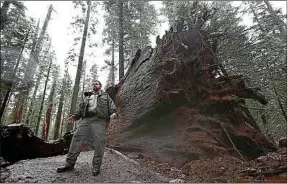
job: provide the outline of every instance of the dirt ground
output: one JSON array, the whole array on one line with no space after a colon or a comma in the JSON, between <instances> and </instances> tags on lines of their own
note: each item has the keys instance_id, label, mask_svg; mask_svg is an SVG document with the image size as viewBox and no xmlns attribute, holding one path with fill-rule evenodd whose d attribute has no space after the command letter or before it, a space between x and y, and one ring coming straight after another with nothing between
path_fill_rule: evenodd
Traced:
<instances>
[{"instance_id":1,"label":"dirt ground","mask_svg":"<svg viewBox=\"0 0 288 184\"><path fill-rule=\"evenodd\" d=\"M166 178L155 172L141 167L138 163L112 150L107 149L105 152L101 172L98 176L92 176L91 170L92 166L91 163L94 151L82 152L80 155L75 166L75 169L69 172L63 173L56 173L56 168L64 164L65 162L66 155L63 155L45 158L40 158L20 161L4 169L1 169L1 182L10 183L58 183L92 183L96 182L105 183L152 183L169 182L169 178Z\"/></svg>"},{"instance_id":2,"label":"dirt ground","mask_svg":"<svg viewBox=\"0 0 288 184\"><path fill-rule=\"evenodd\" d=\"M247 162L231 157L218 157L211 159L201 159L190 162L179 168L174 167L166 163L161 163L157 161L147 158L140 154L128 153L123 154L115 150L107 148L105 151L101 174L95 178L91 174L91 162L93 155L93 151L89 151L81 153L77 162L76 167L73 171L60 174L56 173L56 168L62 165L65 161L66 155L45 158L41 158L21 161L4 169L1 167L1 182L16 183L30 183L41 182L58 183L75 182L80 183L84 182L119 183L173 183L208 183L216 182L227 183L249 183L254 182L258 183L262 182L269 183L287 183L287 148L282 148L277 151Z\"/></svg>"},{"instance_id":3,"label":"dirt ground","mask_svg":"<svg viewBox=\"0 0 288 184\"><path fill-rule=\"evenodd\" d=\"M180 168L171 167L166 163L160 163L156 161L139 156L140 157L139 161L141 166L158 172L162 175L168 177L181 179L186 182L199 183L212 183L216 182L227 183L225 182L232 183L287 183L287 148L281 148L277 152L269 153L265 156L262 156L254 160L248 161L243 161L239 159L232 157L218 157L211 159L201 159L193 161L184 165L184 167Z\"/></svg>"}]
</instances>

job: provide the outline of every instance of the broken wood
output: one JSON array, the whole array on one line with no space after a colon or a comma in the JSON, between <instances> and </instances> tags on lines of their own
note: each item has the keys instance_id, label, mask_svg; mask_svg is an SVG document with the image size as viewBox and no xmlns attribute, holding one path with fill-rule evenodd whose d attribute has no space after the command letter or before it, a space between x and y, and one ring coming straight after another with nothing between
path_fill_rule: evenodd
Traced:
<instances>
[{"instance_id":1,"label":"broken wood","mask_svg":"<svg viewBox=\"0 0 288 184\"><path fill-rule=\"evenodd\" d=\"M46 157L53 156L61 154L66 154L69 148L73 133L69 132L63 136L64 137L55 141L48 142L35 136L32 130L28 127L23 124L12 124L8 126L0 126L1 156L5 160L12 164L20 160L26 159L30 159L42 157Z\"/></svg>"}]
</instances>

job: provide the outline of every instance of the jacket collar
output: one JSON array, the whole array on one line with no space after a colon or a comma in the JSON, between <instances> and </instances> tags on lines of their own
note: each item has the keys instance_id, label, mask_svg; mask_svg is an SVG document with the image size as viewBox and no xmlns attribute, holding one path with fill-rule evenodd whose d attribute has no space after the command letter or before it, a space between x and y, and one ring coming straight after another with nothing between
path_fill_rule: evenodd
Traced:
<instances>
[{"instance_id":1,"label":"jacket collar","mask_svg":"<svg viewBox=\"0 0 288 184\"><path fill-rule=\"evenodd\" d=\"M101 96L104 92L102 89L96 93L94 91L94 95L98 95Z\"/></svg>"}]
</instances>

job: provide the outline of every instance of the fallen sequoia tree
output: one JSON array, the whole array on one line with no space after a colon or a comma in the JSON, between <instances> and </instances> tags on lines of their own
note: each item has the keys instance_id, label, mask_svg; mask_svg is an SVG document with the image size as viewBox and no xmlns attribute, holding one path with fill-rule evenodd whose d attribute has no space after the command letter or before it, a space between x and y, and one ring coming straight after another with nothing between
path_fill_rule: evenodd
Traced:
<instances>
[{"instance_id":1,"label":"fallen sequoia tree","mask_svg":"<svg viewBox=\"0 0 288 184\"><path fill-rule=\"evenodd\" d=\"M282 160L286 160L286 153L280 154L266 153L274 151L278 148L263 135L249 111L245 105L245 99L253 99L258 101L262 104L268 103L258 88L249 87L244 77L240 75L234 76L229 76L216 55L216 41L217 34L211 34L200 31L196 28L190 26L189 30L175 32L171 30L164 35L162 39L157 37L157 45L155 49L148 47L142 51L138 50L126 75L120 80L119 84L107 90L111 97L115 100L119 117L116 121L110 123L108 143L110 147L123 152L133 152L141 154L143 159L154 160L152 165L157 165L157 169L162 168L155 161L181 167L194 182L229 181L220 176L248 175L259 179L259 176L285 172L288 168ZM1 144L1 157L12 163L22 159L51 156L66 153L73 135L70 131L61 139L51 142L47 142L35 136L29 128L22 125L15 126L0 126ZM287 138L280 144L287 147ZM272 163L269 167L265 165L268 161ZM207 173L212 173L211 178L207 177ZM258 157L265 154L266 157ZM205 177L209 179L204 181Z\"/></svg>"},{"instance_id":2,"label":"fallen sequoia tree","mask_svg":"<svg viewBox=\"0 0 288 184\"><path fill-rule=\"evenodd\" d=\"M26 159L30 159L42 157L46 157L53 156L61 154L65 154L68 151L73 133L69 132L64 135L63 138L53 141L48 142L34 135L31 129L23 124L13 124L6 126L0 125L0 134L1 156L8 164L1 163L1 166L5 166L10 165L20 160Z\"/></svg>"},{"instance_id":3,"label":"fallen sequoia tree","mask_svg":"<svg viewBox=\"0 0 288 184\"><path fill-rule=\"evenodd\" d=\"M229 76L216 55L217 39L217 34L207 33L191 26L188 30L169 31L161 38L157 37L156 48L147 47L143 51L138 50L126 75L120 80L119 84L107 90L115 101L119 116L116 122L110 124L108 144L116 150L139 153L147 157L179 167L193 160L201 158L212 158L216 156L231 156L245 160L249 160L276 150L276 146L269 141L261 132L245 104L245 99L257 100L262 104L267 104L268 102L258 88L249 87L243 75Z\"/></svg>"}]
</instances>

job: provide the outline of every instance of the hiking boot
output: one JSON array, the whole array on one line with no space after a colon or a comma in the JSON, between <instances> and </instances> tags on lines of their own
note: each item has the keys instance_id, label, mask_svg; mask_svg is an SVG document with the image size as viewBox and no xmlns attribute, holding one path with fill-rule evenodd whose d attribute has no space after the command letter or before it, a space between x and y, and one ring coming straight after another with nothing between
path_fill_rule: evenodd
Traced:
<instances>
[{"instance_id":1,"label":"hiking boot","mask_svg":"<svg viewBox=\"0 0 288 184\"><path fill-rule=\"evenodd\" d=\"M100 174L100 169L94 169L93 167L92 172L93 177L94 176L98 176L96 175Z\"/></svg>"},{"instance_id":2,"label":"hiking boot","mask_svg":"<svg viewBox=\"0 0 288 184\"><path fill-rule=\"evenodd\" d=\"M74 168L74 164L66 163L64 166L57 168L57 173L61 173L64 172L71 170L75 169Z\"/></svg>"}]
</instances>

